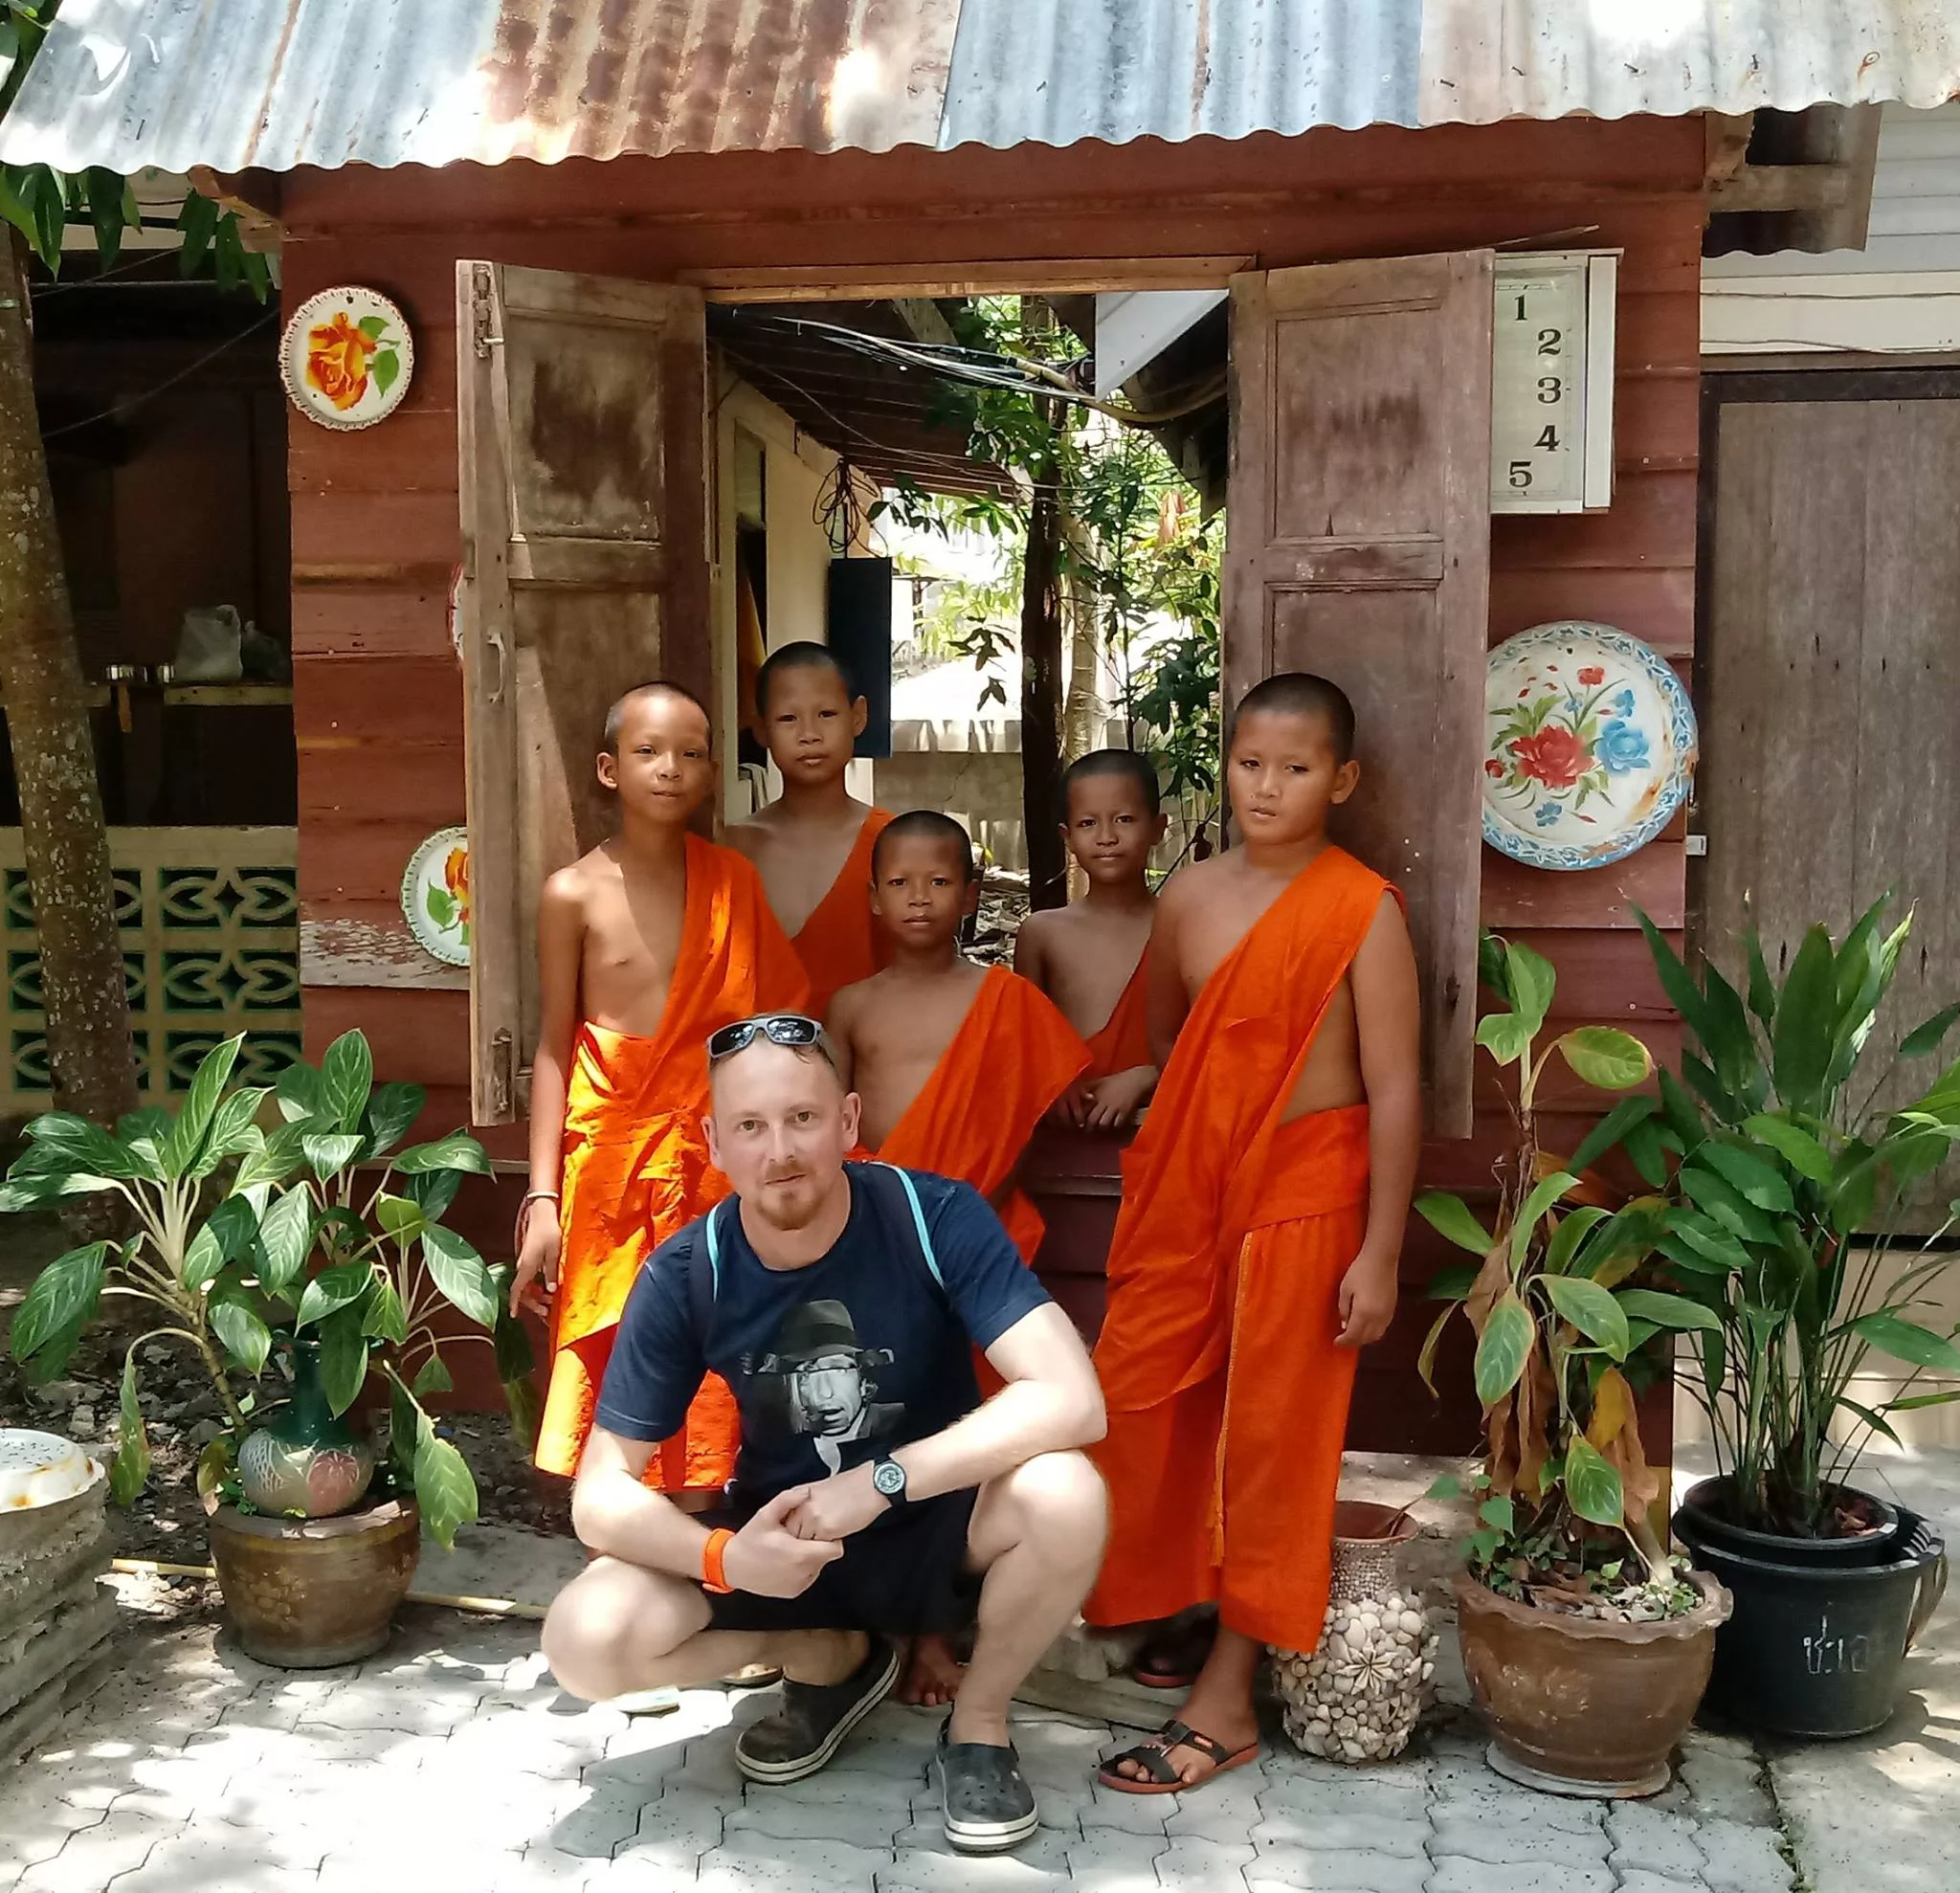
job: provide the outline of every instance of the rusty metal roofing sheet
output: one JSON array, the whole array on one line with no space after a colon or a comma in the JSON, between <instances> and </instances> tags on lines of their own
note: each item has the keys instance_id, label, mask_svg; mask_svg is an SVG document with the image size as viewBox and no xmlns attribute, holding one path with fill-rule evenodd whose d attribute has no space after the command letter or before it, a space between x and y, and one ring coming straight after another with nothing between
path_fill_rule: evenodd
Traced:
<instances>
[{"instance_id":1,"label":"rusty metal roofing sheet","mask_svg":"<svg viewBox=\"0 0 1960 1893\"><path fill-rule=\"evenodd\" d=\"M0 159L123 169L374 165L744 149L992 145L1300 132L1315 126L1484 122L1510 116L1664 114L1893 100L1932 107L1960 93L1960 0L68 0L0 134Z\"/></svg>"}]
</instances>

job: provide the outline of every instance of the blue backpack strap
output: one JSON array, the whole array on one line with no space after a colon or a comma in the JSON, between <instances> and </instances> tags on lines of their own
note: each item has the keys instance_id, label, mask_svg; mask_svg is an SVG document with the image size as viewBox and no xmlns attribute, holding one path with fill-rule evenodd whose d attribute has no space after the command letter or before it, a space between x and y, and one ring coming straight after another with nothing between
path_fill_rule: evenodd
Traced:
<instances>
[{"instance_id":1,"label":"blue backpack strap","mask_svg":"<svg viewBox=\"0 0 1960 1893\"><path fill-rule=\"evenodd\" d=\"M903 1168L882 1163L881 1168L888 1169L899 1178L907 1200L923 1258L937 1285L944 1293L945 1285L920 1198L911 1175Z\"/></svg>"},{"instance_id":2,"label":"blue backpack strap","mask_svg":"<svg viewBox=\"0 0 1960 1893\"><path fill-rule=\"evenodd\" d=\"M696 1243L690 1255L687 1272L690 1316L697 1345L705 1350L719 1288L721 1244L718 1220L723 1206L717 1205L702 1220L704 1239Z\"/></svg>"}]
</instances>

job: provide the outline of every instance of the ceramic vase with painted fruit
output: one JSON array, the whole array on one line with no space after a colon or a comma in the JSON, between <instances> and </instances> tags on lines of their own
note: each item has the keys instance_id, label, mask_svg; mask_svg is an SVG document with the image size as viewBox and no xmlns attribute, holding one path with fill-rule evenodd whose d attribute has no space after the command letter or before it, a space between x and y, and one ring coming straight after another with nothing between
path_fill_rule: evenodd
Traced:
<instances>
[{"instance_id":1,"label":"ceramic vase with painted fruit","mask_svg":"<svg viewBox=\"0 0 1960 1893\"><path fill-rule=\"evenodd\" d=\"M321 1378L319 1342L303 1337L291 1342L292 1392L286 1406L246 1436L237 1454L240 1490L254 1510L275 1516L313 1519L336 1516L355 1506L366 1494L376 1464L372 1446L343 1418L333 1414Z\"/></svg>"}]
</instances>

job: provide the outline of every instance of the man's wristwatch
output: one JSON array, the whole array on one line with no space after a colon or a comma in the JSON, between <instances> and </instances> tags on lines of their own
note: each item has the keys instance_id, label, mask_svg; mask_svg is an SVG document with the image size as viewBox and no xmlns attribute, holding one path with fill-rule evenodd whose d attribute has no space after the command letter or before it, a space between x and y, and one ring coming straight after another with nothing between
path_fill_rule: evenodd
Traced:
<instances>
[{"instance_id":1,"label":"man's wristwatch","mask_svg":"<svg viewBox=\"0 0 1960 1893\"><path fill-rule=\"evenodd\" d=\"M872 1481L875 1490L895 1508L905 1504L908 1499L906 1471L895 1459L883 1458L872 1463Z\"/></svg>"}]
</instances>

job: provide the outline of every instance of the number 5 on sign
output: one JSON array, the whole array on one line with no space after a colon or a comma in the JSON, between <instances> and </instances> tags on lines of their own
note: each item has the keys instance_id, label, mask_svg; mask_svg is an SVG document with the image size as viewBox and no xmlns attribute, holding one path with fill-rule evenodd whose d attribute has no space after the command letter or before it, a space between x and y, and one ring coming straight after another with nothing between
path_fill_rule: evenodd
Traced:
<instances>
[{"instance_id":1,"label":"number 5 on sign","mask_svg":"<svg viewBox=\"0 0 1960 1893\"><path fill-rule=\"evenodd\" d=\"M1493 356L1491 510L1495 512L1575 512L1605 509L1611 503L1613 485L1613 393L1617 252L1532 253L1500 258L1496 268Z\"/></svg>"}]
</instances>

